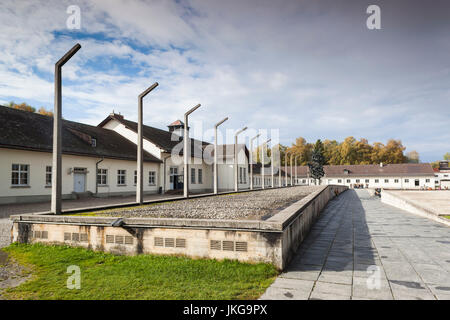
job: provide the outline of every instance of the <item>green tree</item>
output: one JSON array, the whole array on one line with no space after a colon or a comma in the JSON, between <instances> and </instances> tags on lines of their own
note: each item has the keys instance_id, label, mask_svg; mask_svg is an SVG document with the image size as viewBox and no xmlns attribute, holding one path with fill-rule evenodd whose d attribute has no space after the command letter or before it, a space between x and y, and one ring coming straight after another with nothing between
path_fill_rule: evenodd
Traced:
<instances>
[{"instance_id":1,"label":"green tree","mask_svg":"<svg viewBox=\"0 0 450 320\"><path fill-rule=\"evenodd\" d=\"M316 181L318 180L320 185L320 180L324 175L323 164L324 166L325 161L324 152L324 148L322 143L320 139L315 142L314 149L313 149L311 158L311 162L307 163L310 171L312 179L313 177Z\"/></svg>"},{"instance_id":2,"label":"green tree","mask_svg":"<svg viewBox=\"0 0 450 320\"><path fill-rule=\"evenodd\" d=\"M447 152L443 157L444 160L446 160L450 161L450 152Z\"/></svg>"}]
</instances>

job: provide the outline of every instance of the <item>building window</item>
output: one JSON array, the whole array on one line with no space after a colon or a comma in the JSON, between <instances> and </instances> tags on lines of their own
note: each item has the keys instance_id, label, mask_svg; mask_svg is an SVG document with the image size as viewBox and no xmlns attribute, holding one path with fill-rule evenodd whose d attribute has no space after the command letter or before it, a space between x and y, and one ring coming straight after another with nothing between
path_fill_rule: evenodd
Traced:
<instances>
[{"instance_id":1,"label":"building window","mask_svg":"<svg viewBox=\"0 0 450 320\"><path fill-rule=\"evenodd\" d=\"M430 179L426 179L426 183L429 183L430 181Z\"/></svg>"},{"instance_id":2,"label":"building window","mask_svg":"<svg viewBox=\"0 0 450 320\"><path fill-rule=\"evenodd\" d=\"M126 183L126 170L117 170L117 185L125 185ZM135 172L136 174L136 171ZM135 176L136 178L136 175Z\"/></svg>"},{"instance_id":3,"label":"building window","mask_svg":"<svg viewBox=\"0 0 450 320\"><path fill-rule=\"evenodd\" d=\"M149 185L156 185L156 172L154 171L149 171Z\"/></svg>"},{"instance_id":4,"label":"building window","mask_svg":"<svg viewBox=\"0 0 450 320\"><path fill-rule=\"evenodd\" d=\"M46 166L45 183L46 186L51 186L52 184L52 166Z\"/></svg>"},{"instance_id":5,"label":"building window","mask_svg":"<svg viewBox=\"0 0 450 320\"><path fill-rule=\"evenodd\" d=\"M201 184L203 183L202 176L202 169L198 169L198 183Z\"/></svg>"},{"instance_id":6,"label":"building window","mask_svg":"<svg viewBox=\"0 0 450 320\"><path fill-rule=\"evenodd\" d=\"M379 179L375 179L375 183L379 183Z\"/></svg>"},{"instance_id":7,"label":"building window","mask_svg":"<svg viewBox=\"0 0 450 320\"><path fill-rule=\"evenodd\" d=\"M306 179L303 179L302 182L303 183L305 184L306 183Z\"/></svg>"},{"instance_id":8,"label":"building window","mask_svg":"<svg viewBox=\"0 0 450 320\"><path fill-rule=\"evenodd\" d=\"M94 138L92 138L91 141L91 145L92 147L96 147L97 145L97 140Z\"/></svg>"},{"instance_id":9,"label":"building window","mask_svg":"<svg viewBox=\"0 0 450 320\"><path fill-rule=\"evenodd\" d=\"M12 164L12 175L11 184L14 186L28 186L29 180L29 165L19 164Z\"/></svg>"},{"instance_id":10,"label":"building window","mask_svg":"<svg viewBox=\"0 0 450 320\"><path fill-rule=\"evenodd\" d=\"M240 167L239 170L239 183L241 184L245 184L246 182L246 168L244 168Z\"/></svg>"},{"instance_id":11,"label":"building window","mask_svg":"<svg viewBox=\"0 0 450 320\"><path fill-rule=\"evenodd\" d=\"M356 181L356 183L360 183L360 179L356 179L355 183Z\"/></svg>"},{"instance_id":12,"label":"building window","mask_svg":"<svg viewBox=\"0 0 450 320\"><path fill-rule=\"evenodd\" d=\"M439 180L435 180L435 184L439 184Z\"/></svg>"},{"instance_id":13,"label":"building window","mask_svg":"<svg viewBox=\"0 0 450 320\"><path fill-rule=\"evenodd\" d=\"M243 180L242 173L242 169L243 168L239 167L239 183L242 184L243 182L242 183Z\"/></svg>"},{"instance_id":14,"label":"building window","mask_svg":"<svg viewBox=\"0 0 450 320\"><path fill-rule=\"evenodd\" d=\"M195 168L191 168L191 183L193 184L197 183L195 181Z\"/></svg>"},{"instance_id":15,"label":"building window","mask_svg":"<svg viewBox=\"0 0 450 320\"><path fill-rule=\"evenodd\" d=\"M409 179L405 179L404 181L405 183L409 183Z\"/></svg>"},{"instance_id":16,"label":"building window","mask_svg":"<svg viewBox=\"0 0 450 320\"><path fill-rule=\"evenodd\" d=\"M170 170L170 183L173 183L174 181L174 176L177 176L178 174L178 168L176 167L171 167Z\"/></svg>"},{"instance_id":17,"label":"building window","mask_svg":"<svg viewBox=\"0 0 450 320\"><path fill-rule=\"evenodd\" d=\"M399 179L394 179L394 183L399 183Z\"/></svg>"},{"instance_id":18,"label":"building window","mask_svg":"<svg viewBox=\"0 0 450 320\"><path fill-rule=\"evenodd\" d=\"M102 186L108 185L107 184L107 169L97 169L97 185Z\"/></svg>"},{"instance_id":19,"label":"building window","mask_svg":"<svg viewBox=\"0 0 450 320\"><path fill-rule=\"evenodd\" d=\"M365 183L369 183L370 180L369 179L365 179Z\"/></svg>"},{"instance_id":20,"label":"building window","mask_svg":"<svg viewBox=\"0 0 450 320\"><path fill-rule=\"evenodd\" d=\"M389 183L389 179L384 179L384 181L385 183Z\"/></svg>"},{"instance_id":21,"label":"building window","mask_svg":"<svg viewBox=\"0 0 450 320\"><path fill-rule=\"evenodd\" d=\"M352 181L349 179L347 179L346 182L349 183Z\"/></svg>"},{"instance_id":22,"label":"building window","mask_svg":"<svg viewBox=\"0 0 450 320\"><path fill-rule=\"evenodd\" d=\"M338 179L338 183L342 183L342 179Z\"/></svg>"}]
</instances>

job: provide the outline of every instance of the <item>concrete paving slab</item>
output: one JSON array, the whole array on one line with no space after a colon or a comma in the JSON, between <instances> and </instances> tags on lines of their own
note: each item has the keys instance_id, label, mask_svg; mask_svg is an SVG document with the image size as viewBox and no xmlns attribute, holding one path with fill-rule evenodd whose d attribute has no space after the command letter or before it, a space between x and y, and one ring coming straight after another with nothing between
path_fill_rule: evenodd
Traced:
<instances>
[{"instance_id":1,"label":"concrete paving slab","mask_svg":"<svg viewBox=\"0 0 450 320\"><path fill-rule=\"evenodd\" d=\"M382 203L379 198L369 196L366 190L349 190L330 202L315 225L313 236L309 235L303 243L297 255L292 261L287 270L281 277L290 277L301 280L309 280L315 283L309 295L310 299L422 299L448 299L450 295L450 286L447 281L450 270L450 228L430 220ZM366 270L375 266L379 267L380 290L371 290L366 281L375 274ZM314 265L314 269L306 267L305 261Z\"/></svg>"}]
</instances>

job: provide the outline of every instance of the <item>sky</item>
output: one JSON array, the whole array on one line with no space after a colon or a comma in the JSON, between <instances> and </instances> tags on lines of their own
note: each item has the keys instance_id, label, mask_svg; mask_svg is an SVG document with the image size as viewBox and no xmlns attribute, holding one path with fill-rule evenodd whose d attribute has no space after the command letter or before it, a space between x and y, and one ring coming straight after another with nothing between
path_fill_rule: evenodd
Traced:
<instances>
[{"instance_id":1,"label":"sky","mask_svg":"<svg viewBox=\"0 0 450 320\"><path fill-rule=\"evenodd\" d=\"M311 142L320 139L342 140L349 136L368 139L369 143L400 139L409 151L418 150L422 162L438 161L450 148L450 1L424 1L308 0L277 1L255 0L165 0L141 1L135 0L53 1L1 0L0 5L0 19L2 23L0 40L0 104L26 102L32 106L53 109L54 89L54 63L78 42L83 47L63 68L63 115L65 119L96 125L114 110L131 120L137 120L137 96L156 81L160 85L144 99L144 124L164 129L198 103L203 105L190 116L190 123L200 125L205 131L226 116L230 119L222 125L223 130L236 130L248 125L248 136L259 130L278 130L280 143L290 145L300 136ZM366 22L370 15L365 11L372 4L380 6L381 29L368 29ZM80 7L80 29L67 28L68 7L73 5ZM193 137L207 139L194 132Z\"/></svg>"}]
</instances>

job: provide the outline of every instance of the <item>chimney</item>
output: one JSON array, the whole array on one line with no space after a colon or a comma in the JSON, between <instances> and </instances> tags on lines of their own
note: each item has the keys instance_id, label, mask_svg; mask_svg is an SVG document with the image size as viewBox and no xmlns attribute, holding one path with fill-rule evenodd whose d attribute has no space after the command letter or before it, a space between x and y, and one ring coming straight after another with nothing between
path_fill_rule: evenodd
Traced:
<instances>
[{"instance_id":1,"label":"chimney","mask_svg":"<svg viewBox=\"0 0 450 320\"><path fill-rule=\"evenodd\" d=\"M184 123L180 120L176 120L168 126L169 130L169 132L174 133L181 137L183 137L184 133ZM189 126L187 129L189 130Z\"/></svg>"},{"instance_id":2,"label":"chimney","mask_svg":"<svg viewBox=\"0 0 450 320\"><path fill-rule=\"evenodd\" d=\"M114 110L113 111L110 115L110 117L116 118L120 120L123 120L124 119L123 115L115 113Z\"/></svg>"}]
</instances>

